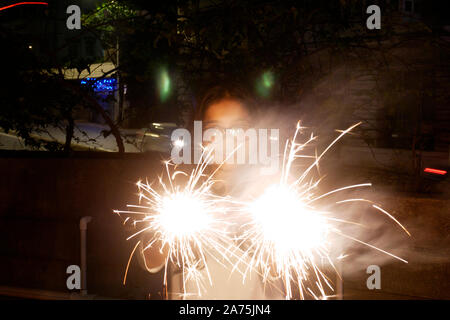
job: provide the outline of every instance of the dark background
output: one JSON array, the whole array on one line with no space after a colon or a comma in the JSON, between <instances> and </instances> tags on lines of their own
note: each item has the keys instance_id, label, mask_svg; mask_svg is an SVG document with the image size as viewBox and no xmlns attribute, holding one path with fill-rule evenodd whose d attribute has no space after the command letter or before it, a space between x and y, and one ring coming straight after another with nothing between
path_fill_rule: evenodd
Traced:
<instances>
[{"instance_id":1,"label":"dark background","mask_svg":"<svg viewBox=\"0 0 450 320\"><path fill-rule=\"evenodd\" d=\"M330 187L369 181L373 183L373 196L411 231L413 238L393 238L379 234L395 252L410 262L406 265L391 260L382 262L382 290L368 291L365 285L367 264L380 259L375 252L344 267L345 297L356 299L449 299L450 202L448 174L436 175L424 173L426 167L449 171L450 133L450 10L448 1L401 0L383 1L320 0L288 1L168 1L158 2L139 0L105 1L54 1L43 5L24 5L0 11L0 40L3 57L0 61L0 135L16 137L25 151L0 143L0 294L7 297L23 289L19 297L28 297L33 290L50 291L62 298L70 298L66 285L66 266L80 263L79 219L84 216L94 217L88 225L88 298L160 299L162 274L150 275L142 270L133 258L126 286L121 285L126 264L135 242L124 240L132 232L113 211L137 200L135 182L141 178L152 179L161 172L161 160L168 157L167 153L129 152L124 145L128 133L147 128L152 123L164 121L186 127L206 88L214 84L232 80L250 91L256 102L255 120L268 127L282 127L284 138L290 135L298 118L321 137L318 149L323 149L340 130L361 121L361 125L331 151L323 166ZM76 136L81 130L80 122L102 127L102 131L85 139L91 141L112 138L114 148L112 153L93 151ZM82 30L68 30L66 7L77 3L82 9ZM382 14L380 30L368 30L366 7L378 3ZM98 90L98 79L115 81L111 88ZM55 128L61 131L59 138L42 137ZM16 1L3 1L0 6L12 4Z\"/></svg>"}]
</instances>

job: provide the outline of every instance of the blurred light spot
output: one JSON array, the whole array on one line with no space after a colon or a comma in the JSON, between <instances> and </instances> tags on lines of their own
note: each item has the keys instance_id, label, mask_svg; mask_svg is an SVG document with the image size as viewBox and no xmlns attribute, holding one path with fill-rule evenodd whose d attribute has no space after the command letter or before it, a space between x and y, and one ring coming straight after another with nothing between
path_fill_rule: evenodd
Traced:
<instances>
[{"instance_id":1,"label":"blurred light spot","mask_svg":"<svg viewBox=\"0 0 450 320\"><path fill-rule=\"evenodd\" d=\"M115 91L117 80L114 78L107 78L101 79L91 78L89 77L80 81L81 84L91 86L95 92L111 92Z\"/></svg>"},{"instance_id":2,"label":"blurred light spot","mask_svg":"<svg viewBox=\"0 0 450 320\"><path fill-rule=\"evenodd\" d=\"M443 170L436 169L430 168L426 168L425 167L424 172L436 174L440 175L444 175L447 174L447 171Z\"/></svg>"},{"instance_id":3,"label":"blurred light spot","mask_svg":"<svg viewBox=\"0 0 450 320\"><path fill-rule=\"evenodd\" d=\"M152 137L159 138L160 136L160 135L152 133L148 133L147 135Z\"/></svg>"},{"instance_id":4,"label":"blurred light spot","mask_svg":"<svg viewBox=\"0 0 450 320\"><path fill-rule=\"evenodd\" d=\"M258 81L256 87L257 91L260 96L267 97L271 94L271 90L275 82L274 75L271 71L267 71L262 74L262 75Z\"/></svg>"},{"instance_id":5,"label":"blurred light spot","mask_svg":"<svg viewBox=\"0 0 450 320\"><path fill-rule=\"evenodd\" d=\"M160 74L158 80L158 86L160 99L162 102L166 101L170 94L171 88L171 80L167 71L168 70L162 70Z\"/></svg>"},{"instance_id":6,"label":"blurred light spot","mask_svg":"<svg viewBox=\"0 0 450 320\"><path fill-rule=\"evenodd\" d=\"M48 3L44 2L20 2L16 3L2 7L0 7L0 11L8 9L16 6L23 5L43 5L48 6Z\"/></svg>"}]
</instances>

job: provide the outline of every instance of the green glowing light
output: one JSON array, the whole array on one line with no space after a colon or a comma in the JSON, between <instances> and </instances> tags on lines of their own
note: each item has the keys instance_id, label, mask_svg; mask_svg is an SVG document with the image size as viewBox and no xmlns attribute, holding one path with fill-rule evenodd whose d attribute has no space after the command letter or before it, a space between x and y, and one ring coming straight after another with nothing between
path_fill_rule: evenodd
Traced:
<instances>
[{"instance_id":1,"label":"green glowing light","mask_svg":"<svg viewBox=\"0 0 450 320\"><path fill-rule=\"evenodd\" d=\"M273 86L274 82L274 77L272 73L270 72L265 72L263 75L263 85L267 88L271 88Z\"/></svg>"},{"instance_id":2,"label":"green glowing light","mask_svg":"<svg viewBox=\"0 0 450 320\"><path fill-rule=\"evenodd\" d=\"M275 82L275 78L273 73L269 71L267 71L262 74L261 78L259 78L256 85L256 89L259 95L263 96L264 97L268 97Z\"/></svg>"},{"instance_id":3,"label":"green glowing light","mask_svg":"<svg viewBox=\"0 0 450 320\"><path fill-rule=\"evenodd\" d=\"M158 81L159 93L160 98L162 102L166 101L170 94L171 90L171 80L167 71L168 70L162 70L160 73Z\"/></svg>"}]
</instances>

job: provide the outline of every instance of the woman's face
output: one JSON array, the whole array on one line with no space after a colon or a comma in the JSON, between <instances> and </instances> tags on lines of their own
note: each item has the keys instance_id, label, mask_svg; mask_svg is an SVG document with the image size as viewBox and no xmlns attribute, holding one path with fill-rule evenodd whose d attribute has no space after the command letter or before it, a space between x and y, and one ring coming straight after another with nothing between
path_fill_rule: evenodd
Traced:
<instances>
[{"instance_id":1,"label":"woman's face","mask_svg":"<svg viewBox=\"0 0 450 320\"><path fill-rule=\"evenodd\" d=\"M250 114L244 105L239 101L232 99L224 99L210 105L205 112L203 120L203 126L204 130L214 128L220 130L225 134L225 129L240 129L247 130L250 126ZM231 172L235 171L236 165L225 163L223 163L220 170L217 175L217 176L226 180L230 179Z\"/></svg>"},{"instance_id":2,"label":"woman's face","mask_svg":"<svg viewBox=\"0 0 450 320\"><path fill-rule=\"evenodd\" d=\"M220 101L215 103L214 103L208 107L206 111L204 116L203 123L204 129L215 128L220 129L218 130L237 128L248 129L250 121L250 116L247 110L242 103L236 100L232 99L224 99Z\"/></svg>"}]
</instances>

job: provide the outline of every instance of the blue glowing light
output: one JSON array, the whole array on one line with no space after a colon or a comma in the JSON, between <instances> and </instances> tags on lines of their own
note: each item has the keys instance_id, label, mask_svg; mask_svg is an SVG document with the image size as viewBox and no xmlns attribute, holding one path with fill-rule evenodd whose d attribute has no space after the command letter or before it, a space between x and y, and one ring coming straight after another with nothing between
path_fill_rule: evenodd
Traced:
<instances>
[{"instance_id":1,"label":"blue glowing light","mask_svg":"<svg viewBox=\"0 0 450 320\"><path fill-rule=\"evenodd\" d=\"M84 85L89 85L92 87L95 92L103 92L103 93L107 92L111 92L115 91L117 83L117 79L113 78L109 78L101 79L97 80L96 78L89 78L89 77L82 80L81 79L81 84Z\"/></svg>"}]
</instances>

